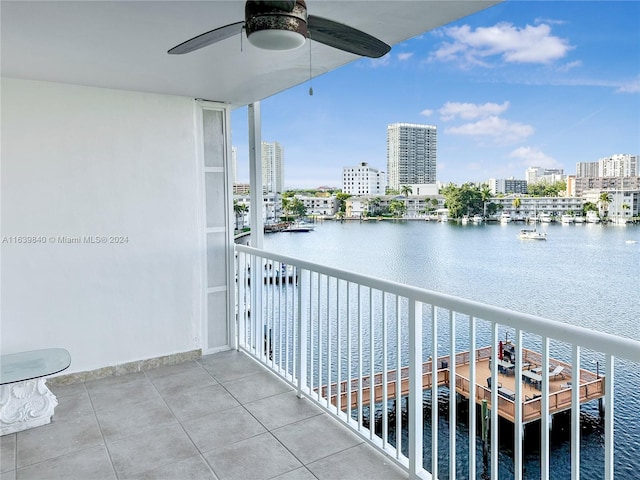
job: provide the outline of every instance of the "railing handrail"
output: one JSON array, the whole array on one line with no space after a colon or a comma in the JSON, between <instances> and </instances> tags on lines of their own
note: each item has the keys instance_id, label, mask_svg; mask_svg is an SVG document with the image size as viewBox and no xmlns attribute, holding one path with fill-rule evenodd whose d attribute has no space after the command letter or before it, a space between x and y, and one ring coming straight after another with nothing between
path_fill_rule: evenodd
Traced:
<instances>
[{"instance_id":1,"label":"railing handrail","mask_svg":"<svg viewBox=\"0 0 640 480\"><path fill-rule=\"evenodd\" d=\"M329 266L319 264L294 257L242 245L235 245L236 251L242 252L297 266L297 267L362 285L421 302L431 304L481 319L489 319L498 323L572 344L578 344L585 348L640 363L640 341L594 330L504 308L490 305L421 288Z\"/></svg>"}]
</instances>

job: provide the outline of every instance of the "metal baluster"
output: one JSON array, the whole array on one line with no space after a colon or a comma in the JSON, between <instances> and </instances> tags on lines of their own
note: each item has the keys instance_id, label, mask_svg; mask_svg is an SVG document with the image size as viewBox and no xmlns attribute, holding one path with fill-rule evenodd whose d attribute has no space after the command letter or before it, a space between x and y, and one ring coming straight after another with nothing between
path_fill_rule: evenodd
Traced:
<instances>
[{"instance_id":1,"label":"metal baluster","mask_svg":"<svg viewBox=\"0 0 640 480\"><path fill-rule=\"evenodd\" d=\"M409 303L409 418L409 475L411 480L420 478L420 473L423 468L423 414L422 399L423 395L422 374L422 352L423 348L422 331L422 303L410 298Z\"/></svg>"}]
</instances>

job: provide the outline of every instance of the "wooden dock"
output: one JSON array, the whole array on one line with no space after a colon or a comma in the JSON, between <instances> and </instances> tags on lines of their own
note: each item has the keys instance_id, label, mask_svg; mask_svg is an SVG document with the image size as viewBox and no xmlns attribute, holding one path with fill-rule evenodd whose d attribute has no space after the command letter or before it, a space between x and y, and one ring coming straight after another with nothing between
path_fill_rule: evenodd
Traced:
<instances>
[{"instance_id":1,"label":"wooden dock","mask_svg":"<svg viewBox=\"0 0 640 480\"><path fill-rule=\"evenodd\" d=\"M549 413L553 414L571 409L571 397L572 387L579 377L580 404L603 398L605 378L587 370L581 369L578 376L574 375L573 368L569 364L550 358L549 365L554 369L561 366L562 370L559 374L549 377ZM487 383L491 376L490 362L492 347L484 347L476 351L476 388L475 403L480 404L486 399L491 409L491 389ZM523 374L522 386L523 408L523 424L539 420L542 414L541 392L531 379L536 378L535 374L527 377ZM349 409L357 409L359 402L358 394L359 378L351 379L351 386L349 390L347 381L341 381L339 391L336 383L322 387L321 393L324 398L329 394L334 405L338 405L338 391L340 396L340 410L346 410L349 403ZM498 409L499 416L513 422L515 421L515 402L506 392L515 392L515 376L503 368L504 373L499 373L497 380L499 384ZM455 388L457 393L466 398L470 398L470 384L469 380L470 360L469 352L456 353L456 369ZM377 372L373 377L373 387L370 376L362 376L362 406L370 405L372 398L374 403L383 401L383 375ZM399 390L401 396L409 394L408 366L401 369L399 380L395 369L387 372L387 400L395 399ZM450 356L444 356L437 359L437 384L451 389ZM523 371L530 372L540 367L542 360L540 353L522 348L522 363L528 366ZM422 376L423 390L432 389L433 376L432 361L426 361L422 367Z\"/></svg>"}]
</instances>

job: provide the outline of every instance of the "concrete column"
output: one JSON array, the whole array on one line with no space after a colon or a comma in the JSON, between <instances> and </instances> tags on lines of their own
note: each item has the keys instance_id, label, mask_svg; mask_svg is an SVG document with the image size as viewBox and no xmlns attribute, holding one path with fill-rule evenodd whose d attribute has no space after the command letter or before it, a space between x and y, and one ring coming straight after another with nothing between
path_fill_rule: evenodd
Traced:
<instances>
[{"instance_id":1,"label":"concrete column","mask_svg":"<svg viewBox=\"0 0 640 480\"><path fill-rule=\"evenodd\" d=\"M254 102L248 106L249 153L250 181L250 200L251 204L250 211L251 245L256 248L263 249L264 241L263 202L262 170L261 151L261 115L260 102Z\"/></svg>"}]
</instances>

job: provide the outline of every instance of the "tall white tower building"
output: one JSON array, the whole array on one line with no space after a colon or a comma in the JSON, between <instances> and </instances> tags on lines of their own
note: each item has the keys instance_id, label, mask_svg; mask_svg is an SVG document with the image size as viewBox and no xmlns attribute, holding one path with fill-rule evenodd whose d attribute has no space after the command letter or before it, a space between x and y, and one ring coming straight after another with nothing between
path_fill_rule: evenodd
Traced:
<instances>
[{"instance_id":1,"label":"tall white tower building","mask_svg":"<svg viewBox=\"0 0 640 480\"><path fill-rule=\"evenodd\" d=\"M261 146L262 168L262 175L263 191L265 194L272 193L282 193L284 190L284 148L277 142L262 142Z\"/></svg>"},{"instance_id":2,"label":"tall white tower building","mask_svg":"<svg viewBox=\"0 0 640 480\"><path fill-rule=\"evenodd\" d=\"M362 162L358 166L352 167L343 167L343 173L342 192L354 195L384 195L386 190L386 174L379 170L369 166L366 162Z\"/></svg>"},{"instance_id":3,"label":"tall white tower building","mask_svg":"<svg viewBox=\"0 0 640 480\"><path fill-rule=\"evenodd\" d=\"M638 175L638 156L629 154L617 154L597 160L598 161L598 177L632 177Z\"/></svg>"},{"instance_id":4,"label":"tall white tower building","mask_svg":"<svg viewBox=\"0 0 640 480\"><path fill-rule=\"evenodd\" d=\"M387 126L387 165L388 181L390 189L399 190L403 185L424 184L436 184L436 178L437 127L433 125L428 125L404 123L394 123Z\"/></svg>"}]
</instances>

